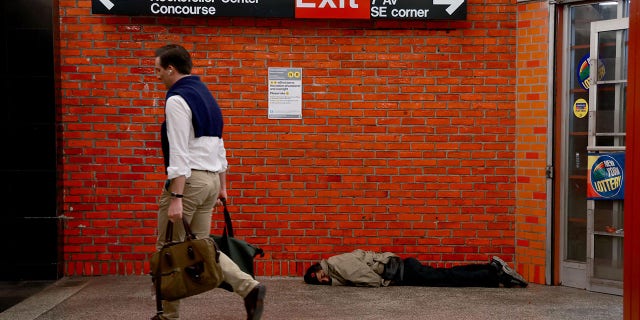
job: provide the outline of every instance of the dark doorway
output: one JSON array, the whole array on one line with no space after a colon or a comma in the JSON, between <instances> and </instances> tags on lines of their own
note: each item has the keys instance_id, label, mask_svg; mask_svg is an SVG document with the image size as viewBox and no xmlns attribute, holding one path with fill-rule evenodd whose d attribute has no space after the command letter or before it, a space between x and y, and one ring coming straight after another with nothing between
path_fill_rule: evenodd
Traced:
<instances>
[{"instance_id":1,"label":"dark doorway","mask_svg":"<svg viewBox=\"0 0 640 320\"><path fill-rule=\"evenodd\" d=\"M2 140L0 162L0 194L2 198L3 234L5 255L0 260L0 280L35 280L58 279L61 274L59 254L59 221L57 217L56 184L56 113L54 63L54 0L14 0L0 2L0 77L3 91L0 97L0 134Z\"/></svg>"}]
</instances>

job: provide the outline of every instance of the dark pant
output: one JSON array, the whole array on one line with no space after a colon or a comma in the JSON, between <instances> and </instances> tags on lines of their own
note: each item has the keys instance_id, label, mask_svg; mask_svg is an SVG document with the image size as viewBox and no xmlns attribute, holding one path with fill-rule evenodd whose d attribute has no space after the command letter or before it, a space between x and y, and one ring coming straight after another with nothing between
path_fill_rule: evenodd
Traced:
<instances>
[{"instance_id":1,"label":"dark pant","mask_svg":"<svg viewBox=\"0 0 640 320\"><path fill-rule=\"evenodd\" d=\"M448 268L435 268L423 265L416 258L406 258L404 261L404 271L403 280L397 285L414 286L447 287L499 287L499 280L496 268L489 264L474 264L459 266Z\"/></svg>"}]
</instances>

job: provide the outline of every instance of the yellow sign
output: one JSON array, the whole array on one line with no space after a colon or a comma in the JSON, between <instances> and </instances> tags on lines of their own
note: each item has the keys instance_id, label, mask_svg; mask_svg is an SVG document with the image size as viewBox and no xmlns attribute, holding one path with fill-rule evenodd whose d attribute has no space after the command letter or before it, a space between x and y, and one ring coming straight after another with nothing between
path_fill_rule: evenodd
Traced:
<instances>
[{"instance_id":1,"label":"yellow sign","mask_svg":"<svg viewBox=\"0 0 640 320\"><path fill-rule=\"evenodd\" d=\"M576 100L573 105L573 109L574 115L578 118L584 118L588 113L588 103L585 99L579 98L581 99Z\"/></svg>"}]
</instances>

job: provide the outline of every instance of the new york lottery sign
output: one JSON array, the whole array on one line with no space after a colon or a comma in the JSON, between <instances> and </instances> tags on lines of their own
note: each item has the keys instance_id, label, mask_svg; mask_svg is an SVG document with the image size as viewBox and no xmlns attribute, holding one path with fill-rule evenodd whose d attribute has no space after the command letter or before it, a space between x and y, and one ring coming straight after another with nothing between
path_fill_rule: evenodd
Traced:
<instances>
[{"instance_id":1,"label":"new york lottery sign","mask_svg":"<svg viewBox=\"0 0 640 320\"><path fill-rule=\"evenodd\" d=\"M607 154L588 154L588 172L587 195L588 199L599 200L617 200L624 199L624 177L625 153L611 153Z\"/></svg>"}]
</instances>

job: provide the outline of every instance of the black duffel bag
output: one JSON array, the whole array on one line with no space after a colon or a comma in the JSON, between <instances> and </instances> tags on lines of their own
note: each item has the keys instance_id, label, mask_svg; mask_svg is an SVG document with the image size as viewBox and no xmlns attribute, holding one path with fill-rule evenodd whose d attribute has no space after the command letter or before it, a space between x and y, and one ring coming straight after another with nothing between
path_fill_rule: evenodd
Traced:
<instances>
[{"instance_id":1,"label":"black duffel bag","mask_svg":"<svg viewBox=\"0 0 640 320\"><path fill-rule=\"evenodd\" d=\"M259 255L263 257L265 252L260 248L253 245L243 240L235 238L233 234L233 227L231 218L226 203L226 199L221 198L223 205L225 222L225 226L222 235L211 235L220 251L227 255L232 260L236 263L241 270L255 278L254 269L254 258ZM232 291L231 287L228 283L224 282L219 287Z\"/></svg>"}]
</instances>

